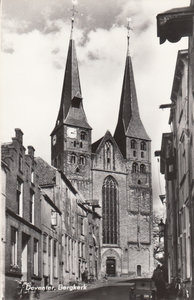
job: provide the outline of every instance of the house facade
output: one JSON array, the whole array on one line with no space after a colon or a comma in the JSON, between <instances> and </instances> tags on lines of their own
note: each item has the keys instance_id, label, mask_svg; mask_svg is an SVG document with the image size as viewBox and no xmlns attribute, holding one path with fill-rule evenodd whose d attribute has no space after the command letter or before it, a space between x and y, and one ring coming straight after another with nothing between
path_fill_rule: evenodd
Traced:
<instances>
[{"instance_id":1,"label":"house facade","mask_svg":"<svg viewBox=\"0 0 194 300\"><path fill-rule=\"evenodd\" d=\"M194 36L193 27L194 29L194 1L192 0L189 7L175 8L169 11L162 13L157 16L158 35L160 38L160 43L164 43L167 38L171 42L178 42L182 37L187 36L189 41L188 50L180 50L178 53L171 97L171 104L165 107L171 107L170 114L171 133L167 133L163 134L161 151L160 155L161 159L161 173L165 174L166 186L167 222L166 223L166 241L167 247L165 255L168 262L168 278L169 282L175 281L178 277L184 296L192 300L194 296L194 233L194 195L193 191L194 181L194 149L193 145L194 123L193 113L194 109Z\"/></svg>"}]
</instances>

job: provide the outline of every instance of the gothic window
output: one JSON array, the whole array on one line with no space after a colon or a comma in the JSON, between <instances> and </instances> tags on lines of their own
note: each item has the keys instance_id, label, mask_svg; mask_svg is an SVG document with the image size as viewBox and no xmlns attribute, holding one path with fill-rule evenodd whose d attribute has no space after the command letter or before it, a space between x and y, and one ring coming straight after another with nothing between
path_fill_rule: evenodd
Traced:
<instances>
[{"instance_id":1,"label":"gothic window","mask_svg":"<svg viewBox=\"0 0 194 300\"><path fill-rule=\"evenodd\" d=\"M70 162L74 164L75 162L76 164L76 155L73 153L72 153L70 158Z\"/></svg>"},{"instance_id":2,"label":"gothic window","mask_svg":"<svg viewBox=\"0 0 194 300\"><path fill-rule=\"evenodd\" d=\"M108 140L105 144L105 169L108 169L109 170L113 168L113 146L111 142L109 141Z\"/></svg>"},{"instance_id":3,"label":"gothic window","mask_svg":"<svg viewBox=\"0 0 194 300\"><path fill-rule=\"evenodd\" d=\"M146 166L143 164L141 164L140 167L140 173L146 173Z\"/></svg>"},{"instance_id":4,"label":"gothic window","mask_svg":"<svg viewBox=\"0 0 194 300\"><path fill-rule=\"evenodd\" d=\"M102 215L103 239L103 243L106 244L117 244L118 242L118 186L115 180L112 176L109 176L105 178L104 183L102 189Z\"/></svg>"},{"instance_id":5,"label":"gothic window","mask_svg":"<svg viewBox=\"0 0 194 300\"><path fill-rule=\"evenodd\" d=\"M86 140L86 134L83 130L80 135L81 140Z\"/></svg>"},{"instance_id":6,"label":"gothic window","mask_svg":"<svg viewBox=\"0 0 194 300\"><path fill-rule=\"evenodd\" d=\"M134 139L132 140L131 141L131 149L136 149L137 145L137 143Z\"/></svg>"},{"instance_id":7,"label":"gothic window","mask_svg":"<svg viewBox=\"0 0 194 300\"><path fill-rule=\"evenodd\" d=\"M80 165L84 165L85 163L85 158L82 154L79 159L79 161Z\"/></svg>"},{"instance_id":8,"label":"gothic window","mask_svg":"<svg viewBox=\"0 0 194 300\"><path fill-rule=\"evenodd\" d=\"M140 149L144 151L146 150L146 142L142 141L140 145Z\"/></svg>"},{"instance_id":9,"label":"gothic window","mask_svg":"<svg viewBox=\"0 0 194 300\"><path fill-rule=\"evenodd\" d=\"M132 165L132 173L137 173L138 171L138 165L135 161Z\"/></svg>"}]
</instances>

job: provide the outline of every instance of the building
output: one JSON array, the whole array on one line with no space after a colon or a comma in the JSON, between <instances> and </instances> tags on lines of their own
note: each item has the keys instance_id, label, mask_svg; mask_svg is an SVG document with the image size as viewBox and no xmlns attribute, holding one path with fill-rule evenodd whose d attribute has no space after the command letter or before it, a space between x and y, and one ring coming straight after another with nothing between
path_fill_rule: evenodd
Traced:
<instances>
[{"instance_id":1,"label":"building","mask_svg":"<svg viewBox=\"0 0 194 300\"><path fill-rule=\"evenodd\" d=\"M41 218L42 240L42 283L45 287L49 284L56 287L59 284L65 284L82 280L82 274L87 267L89 278L93 277L97 278L99 270L99 261L100 257L99 252L99 226L98 224L100 217L84 200L83 196L74 188L63 172L50 165L41 158L36 158L39 185L41 189Z\"/></svg>"},{"instance_id":2,"label":"building","mask_svg":"<svg viewBox=\"0 0 194 300\"><path fill-rule=\"evenodd\" d=\"M40 190L38 184L36 169L36 163L34 157L34 149L32 146L28 146L28 154L25 153L25 148L23 145L23 132L19 129L15 129L16 134L11 143L3 144L2 147L2 161L7 164L8 168L6 176L6 189L5 193L6 197L6 234L5 253L8 253L5 257L5 291L6 299L13 299L14 295L17 291L16 286L18 281L22 280L30 282L31 280L35 281L37 285L40 285L41 275L40 261L41 233L41 224L40 219L41 215L40 196Z\"/></svg>"},{"instance_id":3,"label":"building","mask_svg":"<svg viewBox=\"0 0 194 300\"><path fill-rule=\"evenodd\" d=\"M0 290L1 300L4 300L5 298L5 275L4 277L5 269L5 253L6 233L6 224L5 220L6 202L6 176L7 172L9 169L7 165L2 161L1 164L1 201L0 220L0 244L1 242L0 249Z\"/></svg>"},{"instance_id":4,"label":"building","mask_svg":"<svg viewBox=\"0 0 194 300\"><path fill-rule=\"evenodd\" d=\"M177 62L175 72L171 97L172 104L166 105L162 107L171 107L170 118L169 122L172 126L171 133L167 133L163 134L161 152L159 153L161 158L161 173L165 174L166 186L167 220L166 237L167 249L166 254L168 261L168 278L169 282L180 276L182 292L191 300L194 296L194 206L194 150L193 144L194 124L193 110L194 112L194 42L194 1L192 0L190 6L181 8L173 9L157 16L158 35L162 44L167 39L171 42L178 42L182 36L189 36L189 45L188 50L182 50L178 52Z\"/></svg>"},{"instance_id":5,"label":"building","mask_svg":"<svg viewBox=\"0 0 194 300\"><path fill-rule=\"evenodd\" d=\"M100 207L95 210L103 217L100 226L101 248L101 274L107 274L111 276L149 276L153 270L152 226L152 195L151 172L151 141L145 130L139 114L132 64L128 45L118 121L114 136L108 131L99 141L92 143L92 129L88 122L84 110L75 45L72 33L71 35L68 52L60 106L55 126L51 134L51 160L53 166L62 170L74 187L82 193L87 202L92 203L98 202Z\"/></svg>"}]
</instances>

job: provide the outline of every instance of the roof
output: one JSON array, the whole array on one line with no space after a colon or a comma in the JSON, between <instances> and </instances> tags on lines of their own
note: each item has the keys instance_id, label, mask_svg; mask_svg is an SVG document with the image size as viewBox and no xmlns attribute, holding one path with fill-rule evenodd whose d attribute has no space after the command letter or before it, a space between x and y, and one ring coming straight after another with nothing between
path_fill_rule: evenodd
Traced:
<instances>
[{"instance_id":1,"label":"roof","mask_svg":"<svg viewBox=\"0 0 194 300\"><path fill-rule=\"evenodd\" d=\"M98 147L103 139L103 137L101 138L92 144L92 153L95 153Z\"/></svg>"},{"instance_id":2,"label":"roof","mask_svg":"<svg viewBox=\"0 0 194 300\"><path fill-rule=\"evenodd\" d=\"M117 143L120 145L119 141L121 140L121 136L123 131L125 136L133 137L147 140L151 140L146 132L140 117L137 97L133 71L132 63L130 55L127 55L126 59L122 91L120 103L120 107L118 121L114 136Z\"/></svg>"},{"instance_id":3,"label":"roof","mask_svg":"<svg viewBox=\"0 0 194 300\"><path fill-rule=\"evenodd\" d=\"M38 181L39 185L44 185L55 184L56 170L57 169L47 163L46 161L39 157L36 157L35 160L37 162L37 166L36 168L38 175Z\"/></svg>"},{"instance_id":4,"label":"roof","mask_svg":"<svg viewBox=\"0 0 194 300\"><path fill-rule=\"evenodd\" d=\"M83 107L82 98L78 97L74 97L71 103L68 114L65 120L64 119L64 124L74 126L90 129L92 129L88 123Z\"/></svg>"},{"instance_id":5,"label":"roof","mask_svg":"<svg viewBox=\"0 0 194 300\"><path fill-rule=\"evenodd\" d=\"M54 131L63 124L63 122L67 116L68 113L70 108L72 99L76 96L82 97L79 73L78 64L75 45L75 41L72 39L70 39L67 58L64 78L62 91L61 100L59 111Z\"/></svg>"}]
</instances>

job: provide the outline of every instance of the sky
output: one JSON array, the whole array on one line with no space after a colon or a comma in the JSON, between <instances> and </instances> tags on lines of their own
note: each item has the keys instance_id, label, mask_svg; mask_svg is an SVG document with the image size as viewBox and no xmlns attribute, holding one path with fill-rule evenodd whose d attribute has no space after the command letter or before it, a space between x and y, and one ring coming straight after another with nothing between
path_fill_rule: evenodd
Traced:
<instances>
[{"instance_id":1,"label":"sky","mask_svg":"<svg viewBox=\"0 0 194 300\"><path fill-rule=\"evenodd\" d=\"M163 177L159 173L159 163L154 156L154 151L160 149L162 133L171 131L168 122L170 109L160 110L158 105L170 102L170 98L177 54L177 50L188 48L188 41L186 37L174 44L166 42L160 46L157 36L156 15L172 8L190 5L190 0L106 0L100 1L80 0L76 4L76 15L74 32L84 107L88 121L93 129L92 138L93 142L103 136L108 129L113 135L117 123L127 47L127 18L131 17L130 51L132 60L141 119L152 141L152 171L154 208L161 212L159 194L165 194L165 190ZM1 93L0 132L2 142L10 142L15 133L14 128L21 128L24 134L24 146L33 145L36 151L35 155L41 157L50 163L50 133L54 128L59 108L71 26L72 0L3 0L2 4L1 45L1 72L0 89Z\"/></svg>"}]
</instances>

